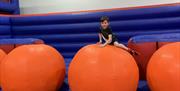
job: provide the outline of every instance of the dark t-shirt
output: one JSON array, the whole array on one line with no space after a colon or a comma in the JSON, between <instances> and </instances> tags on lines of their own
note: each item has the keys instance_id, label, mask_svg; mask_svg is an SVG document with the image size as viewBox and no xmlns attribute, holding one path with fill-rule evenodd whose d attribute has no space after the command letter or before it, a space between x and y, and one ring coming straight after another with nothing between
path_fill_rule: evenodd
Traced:
<instances>
[{"instance_id":1,"label":"dark t-shirt","mask_svg":"<svg viewBox=\"0 0 180 91\"><path fill-rule=\"evenodd\" d=\"M111 28L104 29L100 28L99 33L100 33L105 37L103 38L110 39L108 37L110 36L108 35L112 35L112 42L117 41L117 38L116 37L112 32Z\"/></svg>"}]
</instances>

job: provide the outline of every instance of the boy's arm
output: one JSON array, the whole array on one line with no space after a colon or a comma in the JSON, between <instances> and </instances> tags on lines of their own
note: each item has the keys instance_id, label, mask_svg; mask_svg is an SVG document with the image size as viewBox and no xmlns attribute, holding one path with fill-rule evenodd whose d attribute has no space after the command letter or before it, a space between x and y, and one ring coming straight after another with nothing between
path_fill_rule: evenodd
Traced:
<instances>
[{"instance_id":1,"label":"boy's arm","mask_svg":"<svg viewBox=\"0 0 180 91\"><path fill-rule=\"evenodd\" d=\"M99 35L99 43L102 43L102 37L101 33L97 34Z\"/></svg>"},{"instance_id":2,"label":"boy's arm","mask_svg":"<svg viewBox=\"0 0 180 91\"><path fill-rule=\"evenodd\" d=\"M106 41L103 45L102 43L101 47L107 46L106 45L111 43L112 39L112 35L111 34L107 36L109 37L107 41L106 39Z\"/></svg>"},{"instance_id":3,"label":"boy's arm","mask_svg":"<svg viewBox=\"0 0 180 91\"><path fill-rule=\"evenodd\" d=\"M102 38L104 41L108 41L107 40L103 35Z\"/></svg>"}]
</instances>

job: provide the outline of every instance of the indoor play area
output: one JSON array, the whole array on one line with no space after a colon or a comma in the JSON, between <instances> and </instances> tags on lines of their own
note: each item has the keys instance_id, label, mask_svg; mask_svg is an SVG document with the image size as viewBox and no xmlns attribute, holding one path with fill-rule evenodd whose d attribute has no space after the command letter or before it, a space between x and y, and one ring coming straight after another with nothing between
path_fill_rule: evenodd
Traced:
<instances>
[{"instance_id":1,"label":"indoor play area","mask_svg":"<svg viewBox=\"0 0 180 91\"><path fill-rule=\"evenodd\" d=\"M111 0L107 1L103 0L0 0L0 91L180 91L180 1L176 0L153 0L149 1L145 0Z\"/></svg>"}]
</instances>

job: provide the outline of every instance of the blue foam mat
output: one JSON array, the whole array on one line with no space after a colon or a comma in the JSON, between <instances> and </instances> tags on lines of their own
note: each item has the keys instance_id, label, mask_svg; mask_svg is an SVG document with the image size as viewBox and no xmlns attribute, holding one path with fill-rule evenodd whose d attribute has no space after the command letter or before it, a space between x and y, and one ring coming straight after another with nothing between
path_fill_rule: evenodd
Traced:
<instances>
[{"instance_id":1,"label":"blue foam mat","mask_svg":"<svg viewBox=\"0 0 180 91\"><path fill-rule=\"evenodd\" d=\"M137 43L152 42L176 42L180 41L180 33L170 33L166 34L155 34L151 35L153 34L149 35L143 35L135 36L131 38L132 42Z\"/></svg>"}]
</instances>

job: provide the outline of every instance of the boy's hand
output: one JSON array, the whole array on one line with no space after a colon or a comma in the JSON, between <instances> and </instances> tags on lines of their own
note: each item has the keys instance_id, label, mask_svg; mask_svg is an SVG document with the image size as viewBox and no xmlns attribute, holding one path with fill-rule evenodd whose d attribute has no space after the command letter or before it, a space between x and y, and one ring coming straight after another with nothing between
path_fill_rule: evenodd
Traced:
<instances>
[{"instance_id":1,"label":"boy's hand","mask_svg":"<svg viewBox=\"0 0 180 91\"><path fill-rule=\"evenodd\" d=\"M101 44L100 47L105 47L105 45L103 44Z\"/></svg>"},{"instance_id":2,"label":"boy's hand","mask_svg":"<svg viewBox=\"0 0 180 91\"><path fill-rule=\"evenodd\" d=\"M98 44L98 45L103 43L100 42L95 43Z\"/></svg>"}]
</instances>

